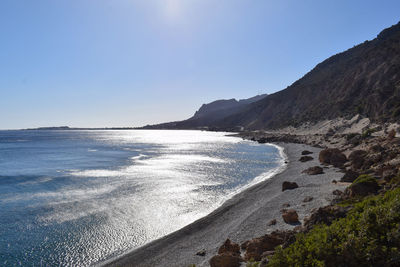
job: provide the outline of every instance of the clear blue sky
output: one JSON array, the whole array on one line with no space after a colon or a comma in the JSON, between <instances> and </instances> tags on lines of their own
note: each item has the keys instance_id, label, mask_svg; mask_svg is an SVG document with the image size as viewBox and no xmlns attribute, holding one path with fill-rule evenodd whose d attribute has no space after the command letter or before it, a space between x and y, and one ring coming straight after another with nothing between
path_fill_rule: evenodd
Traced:
<instances>
[{"instance_id":1,"label":"clear blue sky","mask_svg":"<svg viewBox=\"0 0 400 267\"><path fill-rule=\"evenodd\" d=\"M298 0L140 0L0 0L0 129L66 125L78 127L123 126L135 126L184 119L190 117L201 104L223 98L245 98L262 93L271 93L285 88L326 58L366 40L372 39L383 29L400 21L400 1Z\"/></svg>"}]
</instances>

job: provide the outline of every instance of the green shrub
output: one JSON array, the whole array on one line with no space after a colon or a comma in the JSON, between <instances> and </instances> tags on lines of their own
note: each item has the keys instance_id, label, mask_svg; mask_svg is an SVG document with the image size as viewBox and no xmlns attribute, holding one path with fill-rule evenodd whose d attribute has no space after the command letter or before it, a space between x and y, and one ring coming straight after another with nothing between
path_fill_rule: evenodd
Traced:
<instances>
[{"instance_id":1,"label":"green shrub","mask_svg":"<svg viewBox=\"0 0 400 267\"><path fill-rule=\"evenodd\" d=\"M366 129L364 132L363 130L362 137L364 139L371 136L371 134L375 132L377 130L373 128L368 128L370 129Z\"/></svg>"},{"instance_id":2,"label":"green shrub","mask_svg":"<svg viewBox=\"0 0 400 267\"><path fill-rule=\"evenodd\" d=\"M250 261L246 263L246 267L258 267L260 266L260 262L254 261L255 260L250 260Z\"/></svg>"},{"instance_id":3,"label":"green shrub","mask_svg":"<svg viewBox=\"0 0 400 267\"><path fill-rule=\"evenodd\" d=\"M400 262L400 189L395 189L385 194L366 198L362 201L355 204L354 208L348 213L347 217L334 221L330 226L322 225L318 225L306 234L302 233L296 236L296 241L286 249L277 248L275 254L270 260L268 266L399 266Z\"/></svg>"},{"instance_id":4,"label":"green shrub","mask_svg":"<svg viewBox=\"0 0 400 267\"><path fill-rule=\"evenodd\" d=\"M394 177L390 180L389 184L392 185L400 185L400 175L398 175Z\"/></svg>"},{"instance_id":5,"label":"green shrub","mask_svg":"<svg viewBox=\"0 0 400 267\"><path fill-rule=\"evenodd\" d=\"M365 174L364 174L362 175L361 175L355 180L354 181L350 186L350 187L356 184L360 184L361 183L366 184L370 184L376 186L378 186L378 184L375 178L369 175Z\"/></svg>"}]
</instances>

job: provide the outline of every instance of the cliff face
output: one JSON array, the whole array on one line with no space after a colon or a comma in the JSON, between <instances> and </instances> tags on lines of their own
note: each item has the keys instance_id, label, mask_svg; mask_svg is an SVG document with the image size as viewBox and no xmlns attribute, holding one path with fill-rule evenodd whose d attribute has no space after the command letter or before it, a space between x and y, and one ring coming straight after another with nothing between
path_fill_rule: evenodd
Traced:
<instances>
[{"instance_id":1,"label":"cliff face","mask_svg":"<svg viewBox=\"0 0 400 267\"><path fill-rule=\"evenodd\" d=\"M242 111L221 120L217 124L222 127L230 127L239 125L251 129L276 128L291 125L297 125L304 122L331 119L341 116L348 117L359 113L368 117L374 121L398 121L400 116L400 23L382 31L373 41L367 41L344 52L333 56L319 64L303 77L284 90L280 91L249 105Z\"/></svg>"}]
</instances>

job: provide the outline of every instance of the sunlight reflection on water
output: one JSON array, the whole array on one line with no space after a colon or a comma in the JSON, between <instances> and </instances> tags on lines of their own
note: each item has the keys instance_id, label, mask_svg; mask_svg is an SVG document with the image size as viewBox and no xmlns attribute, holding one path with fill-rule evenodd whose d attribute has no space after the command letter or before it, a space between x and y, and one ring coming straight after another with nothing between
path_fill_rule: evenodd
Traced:
<instances>
[{"instance_id":1,"label":"sunlight reflection on water","mask_svg":"<svg viewBox=\"0 0 400 267\"><path fill-rule=\"evenodd\" d=\"M50 265L87 265L121 253L172 232L206 215L239 190L270 176L282 166L282 157L277 147L256 144L233 137L226 137L225 133L192 131L88 131L44 132L20 137L28 142L15 142L13 160L18 159L17 165L4 159L0 163L0 167L7 167L1 177L15 177L9 182L0 184L0 200L9 218L0 219L5 238L10 245L24 235L26 242L16 246L0 247L0 262L11 262L16 258L26 263L36 263L43 262ZM24 150L40 156L31 158ZM2 145L0 132L0 150Z\"/></svg>"}]
</instances>

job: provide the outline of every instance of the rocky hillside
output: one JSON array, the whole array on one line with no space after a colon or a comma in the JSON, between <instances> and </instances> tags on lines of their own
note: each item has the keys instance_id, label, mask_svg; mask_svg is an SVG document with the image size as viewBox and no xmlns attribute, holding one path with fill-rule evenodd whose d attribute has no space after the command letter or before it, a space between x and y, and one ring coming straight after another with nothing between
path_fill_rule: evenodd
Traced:
<instances>
[{"instance_id":1,"label":"rocky hillside","mask_svg":"<svg viewBox=\"0 0 400 267\"><path fill-rule=\"evenodd\" d=\"M203 118L208 116L216 118L217 117L225 117L233 114L237 112L240 108L244 106L260 100L266 97L268 94L261 94L263 95L258 95L251 98L246 99L242 99L238 101L236 99L222 100L218 100L207 104L203 104L197 112L194 115L191 119L193 120L196 119Z\"/></svg>"},{"instance_id":2,"label":"rocky hillside","mask_svg":"<svg viewBox=\"0 0 400 267\"><path fill-rule=\"evenodd\" d=\"M319 64L303 77L285 89L247 106L243 111L218 121L218 126L227 128L240 125L250 129L258 129L277 128L291 125L295 126L307 122L312 122L341 117L349 117L359 113L377 122L386 121L398 121L400 117L400 22L398 24L382 31L375 39L365 42L346 51L333 56Z\"/></svg>"},{"instance_id":3,"label":"rocky hillside","mask_svg":"<svg viewBox=\"0 0 400 267\"><path fill-rule=\"evenodd\" d=\"M222 120L227 117L240 112L250 104L258 101L266 97L268 94L262 94L247 99L235 100L237 99L221 100L217 100L207 104L203 104L199 109L192 117L186 120L182 121L166 123L155 125L147 126L143 128L154 128L158 129L163 128L189 129L206 127L210 127L218 125L220 120Z\"/></svg>"}]
</instances>

